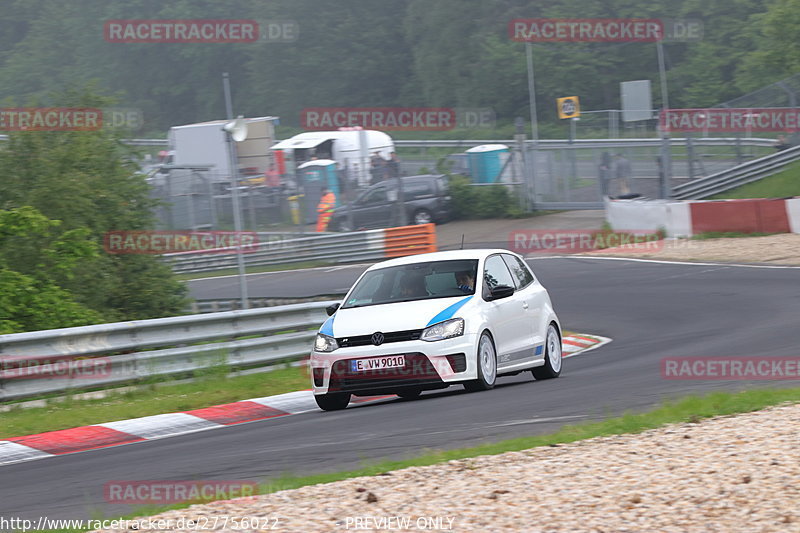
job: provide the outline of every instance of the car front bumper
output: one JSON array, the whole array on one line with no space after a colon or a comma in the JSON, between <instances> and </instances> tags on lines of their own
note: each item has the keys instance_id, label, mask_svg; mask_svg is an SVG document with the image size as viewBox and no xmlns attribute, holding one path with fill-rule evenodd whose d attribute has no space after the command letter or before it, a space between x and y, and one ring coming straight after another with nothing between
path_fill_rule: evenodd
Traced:
<instances>
[{"instance_id":1,"label":"car front bumper","mask_svg":"<svg viewBox=\"0 0 800 533\"><path fill-rule=\"evenodd\" d=\"M338 349L327 353L312 351L309 364L314 394L346 392L358 395L382 394L409 388L435 389L445 387L449 384L474 379L477 375L475 360L476 335L464 335L452 339L430 342L416 340L384 344L380 346L364 346ZM392 356L404 355L406 364L401 368L355 371L351 369L350 360Z\"/></svg>"}]
</instances>

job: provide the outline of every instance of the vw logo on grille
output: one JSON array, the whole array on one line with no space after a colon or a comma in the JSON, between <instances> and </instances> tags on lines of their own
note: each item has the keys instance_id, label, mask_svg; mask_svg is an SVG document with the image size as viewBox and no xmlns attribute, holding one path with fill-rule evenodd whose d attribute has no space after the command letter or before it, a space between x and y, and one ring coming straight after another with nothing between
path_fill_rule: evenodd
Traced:
<instances>
[{"instance_id":1,"label":"vw logo on grille","mask_svg":"<svg viewBox=\"0 0 800 533\"><path fill-rule=\"evenodd\" d=\"M383 333L379 332L377 332L372 334L371 339L372 343L377 346L382 344L384 341L384 337Z\"/></svg>"}]
</instances>

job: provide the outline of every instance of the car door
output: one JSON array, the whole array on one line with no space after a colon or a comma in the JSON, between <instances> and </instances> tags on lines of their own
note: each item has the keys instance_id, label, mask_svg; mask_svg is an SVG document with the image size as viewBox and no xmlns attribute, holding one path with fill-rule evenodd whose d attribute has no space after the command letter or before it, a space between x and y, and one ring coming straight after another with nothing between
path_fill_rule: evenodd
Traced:
<instances>
[{"instance_id":1,"label":"car door","mask_svg":"<svg viewBox=\"0 0 800 533\"><path fill-rule=\"evenodd\" d=\"M521 303L522 311L525 319L520 326L520 333L524 332L523 345L526 354L523 359L528 360L541 359L543 355L544 331L539 331L542 318L542 311L545 300L545 288L539 284L526 264L518 257L511 254L501 254L514 279L517 290L515 294Z\"/></svg>"},{"instance_id":2,"label":"car door","mask_svg":"<svg viewBox=\"0 0 800 533\"><path fill-rule=\"evenodd\" d=\"M380 184L373 189L367 192L360 198L358 203L353 211L354 223L355 229L362 228L371 228L383 226L389 217L389 211L387 211L391 206L387 194L387 188L385 184Z\"/></svg>"},{"instance_id":3,"label":"car door","mask_svg":"<svg viewBox=\"0 0 800 533\"><path fill-rule=\"evenodd\" d=\"M509 297L490 301L490 292L492 288L501 285L515 287L515 282L504 260L499 253L488 257L484 263L482 296L485 302L487 316L494 336L495 346L498 356L498 370L523 362L528 354L525 349L526 343L525 334L520 332L525 323L525 317L523 304L516 292Z\"/></svg>"}]
</instances>

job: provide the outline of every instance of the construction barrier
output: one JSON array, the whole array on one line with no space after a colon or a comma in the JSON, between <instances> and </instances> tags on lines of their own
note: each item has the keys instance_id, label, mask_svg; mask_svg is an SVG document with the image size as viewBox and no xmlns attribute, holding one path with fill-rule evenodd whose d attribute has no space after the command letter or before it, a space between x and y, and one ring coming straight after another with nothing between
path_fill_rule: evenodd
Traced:
<instances>
[{"instance_id":1,"label":"construction barrier","mask_svg":"<svg viewBox=\"0 0 800 533\"><path fill-rule=\"evenodd\" d=\"M385 257L389 258L433 252L437 251L436 241L435 224L430 223L426 224L388 228L384 230L384 251Z\"/></svg>"}]
</instances>

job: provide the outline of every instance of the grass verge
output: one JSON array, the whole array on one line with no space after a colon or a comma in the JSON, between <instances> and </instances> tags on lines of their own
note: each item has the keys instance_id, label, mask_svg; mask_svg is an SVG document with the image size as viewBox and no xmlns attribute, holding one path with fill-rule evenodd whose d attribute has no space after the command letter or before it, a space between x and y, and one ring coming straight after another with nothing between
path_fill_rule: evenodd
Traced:
<instances>
[{"instance_id":1,"label":"grass verge","mask_svg":"<svg viewBox=\"0 0 800 533\"><path fill-rule=\"evenodd\" d=\"M451 460L516 451L545 446L553 446L601 436L636 433L674 423L696 423L706 418L750 412L779 404L800 402L800 388L784 389L759 389L735 393L717 392L702 396L691 396L665 403L655 409L642 413L630 413L598 422L590 422L566 426L551 434L518 438L473 447L442 451L433 451L408 459L370 463L356 470L307 476L285 476L264 482L259 492L263 494L357 477L383 474L390 471L415 466L426 466ZM188 502L180 504L160 507L148 506L142 508L126 517L146 516L173 509L180 509L199 502ZM86 531L80 529L59 531Z\"/></svg>"},{"instance_id":2,"label":"grass verge","mask_svg":"<svg viewBox=\"0 0 800 533\"><path fill-rule=\"evenodd\" d=\"M247 398L260 397L307 389L311 385L305 367L286 367L267 372L231 377L221 373L211 373L188 383L159 382L111 394L103 399L69 399L49 402L47 406L16 409L0 414L0 439L139 417L188 410L239 401Z\"/></svg>"},{"instance_id":3,"label":"grass verge","mask_svg":"<svg viewBox=\"0 0 800 533\"><path fill-rule=\"evenodd\" d=\"M746 184L726 192L711 197L711 199L735 199L758 198L781 198L795 196L800 196L800 163L796 163L786 167L784 170L779 173L752 183Z\"/></svg>"}]
</instances>

